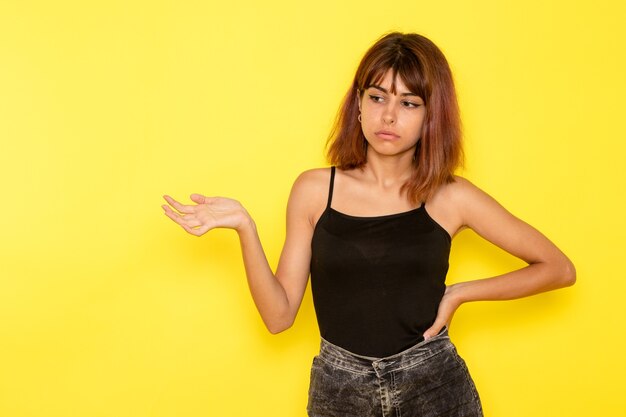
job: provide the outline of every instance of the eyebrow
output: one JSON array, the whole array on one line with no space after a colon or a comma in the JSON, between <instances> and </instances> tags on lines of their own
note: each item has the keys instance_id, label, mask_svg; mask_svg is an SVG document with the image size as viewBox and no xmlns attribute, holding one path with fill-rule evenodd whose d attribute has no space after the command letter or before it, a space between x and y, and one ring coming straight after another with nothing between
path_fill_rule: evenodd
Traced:
<instances>
[{"instance_id":1,"label":"eyebrow","mask_svg":"<svg viewBox=\"0 0 626 417\"><path fill-rule=\"evenodd\" d=\"M380 86L376 85L370 85L369 88L373 88L378 90L386 94L389 94L389 91L386 89ZM419 97L419 95L411 92L407 92L399 94L404 97L408 96L412 96Z\"/></svg>"}]
</instances>

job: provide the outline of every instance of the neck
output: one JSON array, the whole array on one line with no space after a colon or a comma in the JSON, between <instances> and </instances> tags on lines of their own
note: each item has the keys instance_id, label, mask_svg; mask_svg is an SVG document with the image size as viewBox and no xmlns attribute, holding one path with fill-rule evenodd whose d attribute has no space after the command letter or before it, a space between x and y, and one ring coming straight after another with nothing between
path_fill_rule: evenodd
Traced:
<instances>
[{"instance_id":1,"label":"neck","mask_svg":"<svg viewBox=\"0 0 626 417\"><path fill-rule=\"evenodd\" d=\"M402 186L411 176L413 168L413 153L407 153L400 155L388 156L377 154L373 152L368 152L367 158L367 162L363 169L364 174L370 177L378 185L383 188L388 188L396 186Z\"/></svg>"}]
</instances>

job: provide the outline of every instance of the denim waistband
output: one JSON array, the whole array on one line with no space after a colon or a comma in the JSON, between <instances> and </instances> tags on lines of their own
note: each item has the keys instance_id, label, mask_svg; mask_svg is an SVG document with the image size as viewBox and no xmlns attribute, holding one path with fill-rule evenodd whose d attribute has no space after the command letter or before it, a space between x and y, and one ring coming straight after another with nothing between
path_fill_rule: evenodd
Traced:
<instances>
[{"instance_id":1,"label":"denim waistband","mask_svg":"<svg viewBox=\"0 0 626 417\"><path fill-rule=\"evenodd\" d=\"M439 334L427 340L424 340L409 348L399 353L383 358L369 357L356 354L333 344L322 338L320 351L318 358L335 366L344 370L360 374L366 374L375 373L380 375L408 368L415 366L442 351L449 349L454 349L448 334L448 330L445 326Z\"/></svg>"}]
</instances>

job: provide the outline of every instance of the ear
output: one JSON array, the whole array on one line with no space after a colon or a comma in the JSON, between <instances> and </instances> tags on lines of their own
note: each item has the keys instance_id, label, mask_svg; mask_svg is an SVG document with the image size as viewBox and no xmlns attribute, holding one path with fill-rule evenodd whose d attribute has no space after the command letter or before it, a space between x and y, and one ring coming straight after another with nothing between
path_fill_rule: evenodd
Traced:
<instances>
[{"instance_id":1,"label":"ear","mask_svg":"<svg viewBox=\"0 0 626 417\"><path fill-rule=\"evenodd\" d=\"M359 110L360 113L361 111L361 92L358 88L356 91L357 92L356 97L357 103Z\"/></svg>"}]
</instances>

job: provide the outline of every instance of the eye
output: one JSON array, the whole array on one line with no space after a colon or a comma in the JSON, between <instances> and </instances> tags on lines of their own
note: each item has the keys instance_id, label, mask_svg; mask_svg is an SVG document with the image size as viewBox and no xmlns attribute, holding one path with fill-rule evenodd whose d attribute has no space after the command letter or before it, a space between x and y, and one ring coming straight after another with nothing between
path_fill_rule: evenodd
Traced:
<instances>
[{"instance_id":1,"label":"eye","mask_svg":"<svg viewBox=\"0 0 626 417\"><path fill-rule=\"evenodd\" d=\"M416 108L420 106L421 104L409 101L402 101L402 105L409 108Z\"/></svg>"},{"instance_id":2,"label":"eye","mask_svg":"<svg viewBox=\"0 0 626 417\"><path fill-rule=\"evenodd\" d=\"M383 97L371 94L369 96L372 101L378 103L385 101Z\"/></svg>"}]
</instances>

